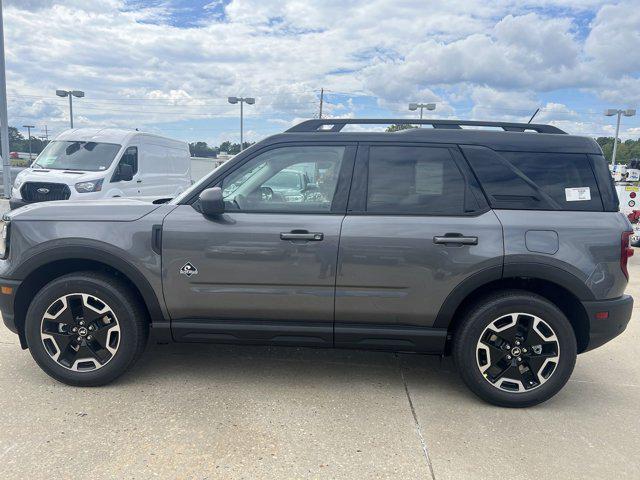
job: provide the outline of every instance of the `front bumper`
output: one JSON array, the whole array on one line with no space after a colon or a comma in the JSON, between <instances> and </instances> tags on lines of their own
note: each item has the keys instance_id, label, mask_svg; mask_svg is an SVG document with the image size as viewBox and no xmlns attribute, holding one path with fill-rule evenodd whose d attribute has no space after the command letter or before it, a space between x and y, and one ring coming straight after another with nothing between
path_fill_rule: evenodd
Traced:
<instances>
[{"instance_id":1,"label":"front bumper","mask_svg":"<svg viewBox=\"0 0 640 480\"><path fill-rule=\"evenodd\" d=\"M589 341L585 351L591 350L600 346L621 334L626 328L631 318L633 307L633 298L627 294L612 300L590 301L582 302L587 314L589 321ZM597 313L602 317L604 312L608 313L607 318L598 318Z\"/></svg>"},{"instance_id":2,"label":"front bumper","mask_svg":"<svg viewBox=\"0 0 640 480\"><path fill-rule=\"evenodd\" d=\"M18 334L20 333L18 327L15 322L14 306L16 293L21 283L20 281L4 279L5 278L0 278L0 287L2 287L2 291L0 293L0 313L1 311L3 321L6 327L13 332Z\"/></svg>"},{"instance_id":3,"label":"front bumper","mask_svg":"<svg viewBox=\"0 0 640 480\"><path fill-rule=\"evenodd\" d=\"M29 204L29 202L27 202L21 199L14 198L10 198L9 201L10 209L13 210Z\"/></svg>"}]
</instances>

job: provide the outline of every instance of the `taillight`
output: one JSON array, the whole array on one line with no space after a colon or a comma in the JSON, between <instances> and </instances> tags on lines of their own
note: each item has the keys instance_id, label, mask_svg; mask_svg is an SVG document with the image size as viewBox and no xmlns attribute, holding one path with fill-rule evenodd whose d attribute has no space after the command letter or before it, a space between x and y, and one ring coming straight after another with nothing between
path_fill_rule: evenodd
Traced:
<instances>
[{"instance_id":1,"label":"taillight","mask_svg":"<svg viewBox=\"0 0 640 480\"><path fill-rule=\"evenodd\" d=\"M634 254L634 250L630 245L630 238L634 231L627 231L622 233L621 243L620 265L624 274L628 280L629 276L627 265L628 265L628 258Z\"/></svg>"}]
</instances>

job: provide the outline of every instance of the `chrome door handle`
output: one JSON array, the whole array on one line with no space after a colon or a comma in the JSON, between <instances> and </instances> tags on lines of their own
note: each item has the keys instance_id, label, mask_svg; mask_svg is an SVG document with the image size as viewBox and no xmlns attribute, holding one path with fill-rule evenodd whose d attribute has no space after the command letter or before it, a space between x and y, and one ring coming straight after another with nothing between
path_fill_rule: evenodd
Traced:
<instances>
[{"instance_id":1,"label":"chrome door handle","mask_svg":"<svg viewBox=\"0 0 640 480\"><path fill-rule=\"evenodd\" d=\"M442 244L465 245L478 245L478 236L463 236L459 234L447 234L443 236L434 236L433 239L434 244Z\"/></svg>"},{"instance_id":2,"label":"chrome door handle","mask_svg":"<svg viewBox=\"0 0 640 480\"><path fill-rule=\"evenodd\" d=\"M324 234L319 232L295 231L290 232L284 232L280 233L280 240L293 240L316 241L322 241L324 237Z\"/></svg>"}]
</instances>

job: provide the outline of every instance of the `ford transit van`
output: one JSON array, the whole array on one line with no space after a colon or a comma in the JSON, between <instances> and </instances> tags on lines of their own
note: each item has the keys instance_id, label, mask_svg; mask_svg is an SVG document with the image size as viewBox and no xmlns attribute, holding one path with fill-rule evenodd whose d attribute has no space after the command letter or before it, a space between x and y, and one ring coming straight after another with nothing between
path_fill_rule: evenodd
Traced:
<instances>
[{"instance_id":1,"label":"ford transit van","mask_svg":"<svg viewBox=\"0 0 640 480\"><path fill-rule=\"evenodd\" d=\"M188 188L192 184L188 143L134 130L106 129L73 129L63 132L45 148L28 169L24 170L17 175L11 193L10 205L12 209L31 203L56 200L91 200L116 197L174 197Z\"/></svg>"}]
</instances>

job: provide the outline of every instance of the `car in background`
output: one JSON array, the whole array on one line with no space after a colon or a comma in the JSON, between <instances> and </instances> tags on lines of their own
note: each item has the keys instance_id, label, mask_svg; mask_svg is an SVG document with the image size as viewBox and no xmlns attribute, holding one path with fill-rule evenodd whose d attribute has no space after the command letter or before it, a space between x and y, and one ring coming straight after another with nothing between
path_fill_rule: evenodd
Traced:
<instances>
[{"instance_id":1,"label":"car in background","mask_svg":"<svg viewBox=\"0 0 640 480\"><path fill-rule=\"evenodd\" d=\"M117 197L174 197L191 186L191 164L188 143L135 130L106 129L71 129L62 133L41 152L31 166L17 175L11 193L10 205L12 209L32 203L47 201L72 200L92 200Z\"/></svg>"}]
</instances>

